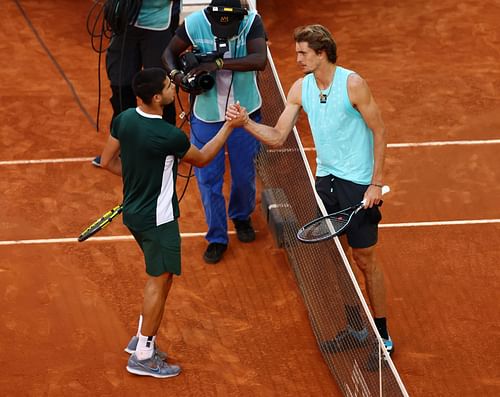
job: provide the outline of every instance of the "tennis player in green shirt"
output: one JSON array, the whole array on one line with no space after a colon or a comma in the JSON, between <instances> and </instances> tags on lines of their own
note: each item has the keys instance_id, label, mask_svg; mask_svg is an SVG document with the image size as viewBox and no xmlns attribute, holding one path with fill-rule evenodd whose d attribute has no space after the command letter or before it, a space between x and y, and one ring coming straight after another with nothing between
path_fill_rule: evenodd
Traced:
<instances>
[{"instance_id":1,"label":"tennis player in green shirt","mask_svg":"<svg viewBox=\"0 0 500 397\"><path fill-rule=\"evenodd\" d=\"M217 134L200 150L191 144L184 132L162 119L163 107L174 102L175 86L161 67L141 70L134 78L132 85L135 95L142 101L138 107L125 110L114 119L110 136L101 154L101 166L123 178L123 222L129 229L144 253L147 277L144 293L144 301L137 334L130 341L126 349L131 355L126 369L133 374L163 378L175 376L181 372L180 366L166 363L166 354L157 349L155 340L163 316L165 304L174 276L181 274L181 257L180 236L178 224L179 208L175 187L177 174L177 164L180 159L198 167L206 166L223 146L235 126L243 120L236 119L225 122Z\"/></svg>"}]
</instances>

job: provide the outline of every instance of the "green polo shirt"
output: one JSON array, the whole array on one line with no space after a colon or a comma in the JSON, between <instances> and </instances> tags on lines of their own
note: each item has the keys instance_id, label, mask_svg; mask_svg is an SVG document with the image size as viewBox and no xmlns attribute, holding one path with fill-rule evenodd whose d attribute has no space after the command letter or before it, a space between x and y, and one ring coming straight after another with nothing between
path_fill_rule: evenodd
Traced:
<instances>
[{"instance_id":1,"label":"green polo shirt","mask_svg":"<svg viewBox=\"0 0 500 397\"><path fill-rule=\"evenodd\" d=\"M130 108L119 114L113 121L111 135L120 142L120 154L122 165L123 193L123 221L126 226L137 231L144 231L172 221L179 217L179 206L175 188L177 175L178 160L183 157L190 147L189 139L181 130L163 120L160 115L153 115L142 112L139 108Z\"/></svg>"}]
</instances>

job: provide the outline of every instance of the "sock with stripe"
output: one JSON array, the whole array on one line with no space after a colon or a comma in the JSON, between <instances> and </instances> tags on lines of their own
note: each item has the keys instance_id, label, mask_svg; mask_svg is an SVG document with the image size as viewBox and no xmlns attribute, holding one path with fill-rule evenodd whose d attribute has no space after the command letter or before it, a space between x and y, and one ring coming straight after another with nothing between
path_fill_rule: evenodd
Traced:
<instances>
[{"instance_id":1,"label":"sock with stripe","mask_svg":"<svg viewBox=\"0 0 500 397\"><path fill-rule=\"evenodd\" d=\"M145 360L150 358L153 356L156 336L145 336L139 333L139 338L135 354L139 360Z\"/></svg>"}]
</instances>

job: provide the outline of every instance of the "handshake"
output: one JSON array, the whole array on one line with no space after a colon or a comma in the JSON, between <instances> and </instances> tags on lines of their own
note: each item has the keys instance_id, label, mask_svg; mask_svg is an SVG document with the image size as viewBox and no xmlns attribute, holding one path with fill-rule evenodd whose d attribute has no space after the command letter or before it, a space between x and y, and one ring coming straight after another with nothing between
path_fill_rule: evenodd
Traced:
<instances>
[{"instance_id":1,"label":"handshake","mask_svg":"<svg viewBox=\"0 0 500 397\"><path fill-rule=\"evenodd\" d=\"M229 105L226 111L225 117L226 121L230 126L234 128L239 127L245 127L249 123L250 119L248 113L245 108L240 105L238 100L235 104Z\"/></svg>"}]
</instances>

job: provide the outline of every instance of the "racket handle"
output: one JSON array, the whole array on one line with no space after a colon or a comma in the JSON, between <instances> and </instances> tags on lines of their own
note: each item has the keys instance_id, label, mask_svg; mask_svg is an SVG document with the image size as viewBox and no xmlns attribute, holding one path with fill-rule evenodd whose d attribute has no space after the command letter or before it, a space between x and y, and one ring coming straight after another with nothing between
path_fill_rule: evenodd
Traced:
<instances>
[{"instance_id":1,"label":"racket handle","mask_svg":"<svg viewBox=\"0 0 500 397\"><path fill-rule=\"evenodd\" d=\"M390 187L388 185L384 185L382 188L382 195L384 195L390 192ZM366 201L364 198L361 203L364 205L365 203L366 205Z\"/></svg>"}]
</instances>

